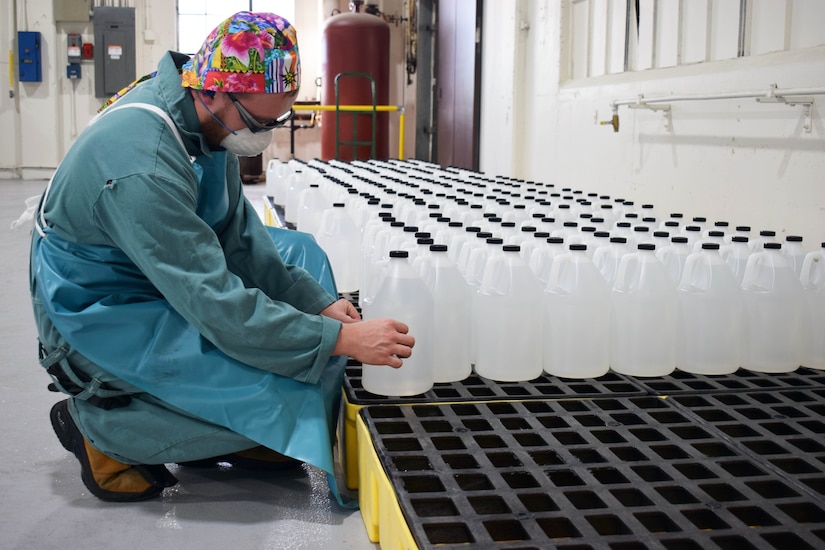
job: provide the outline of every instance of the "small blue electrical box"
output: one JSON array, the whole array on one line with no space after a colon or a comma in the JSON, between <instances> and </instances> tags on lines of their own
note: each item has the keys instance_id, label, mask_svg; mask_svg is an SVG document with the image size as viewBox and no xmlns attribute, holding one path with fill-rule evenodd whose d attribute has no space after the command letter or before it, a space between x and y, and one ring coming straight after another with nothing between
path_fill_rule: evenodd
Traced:
<instances>
[{"instance_id":1,"label":"small blue electrical box","mask_svg":"<svg viewBox=\"0 0 825 550\"><path fill-rule=\"evenodd\" d=\"M72 63L67 65L67 79L81 79L81 65L76 63Z\"/></svg>"},{"instance_id":2,"label":"small blue electrical box","mask_svg":"<svg viewBox=\"0 0 825 550\"><path fill-rule=\"evenodd\" d=\"M22 82L41 82L41 33L33 31L18 31L18 38L19 80Z\"/></svg>"}]
</instances>

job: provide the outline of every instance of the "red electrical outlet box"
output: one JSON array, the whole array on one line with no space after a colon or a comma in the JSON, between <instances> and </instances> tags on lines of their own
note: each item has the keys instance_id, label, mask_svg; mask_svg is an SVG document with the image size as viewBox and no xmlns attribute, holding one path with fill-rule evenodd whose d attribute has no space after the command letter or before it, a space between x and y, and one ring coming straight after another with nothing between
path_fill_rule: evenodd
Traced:
<instances>
[{"instance_id":1,"label":"red electrical outlet box","mask_svg":"<svg viewBox=\"0 0 825 550\"><path fill-rule=\"evenodd\" d=\"M83 43L82 46L82 58L85 59L93 59L93 44L91 43Z\"/></svg>"}]
</instances>

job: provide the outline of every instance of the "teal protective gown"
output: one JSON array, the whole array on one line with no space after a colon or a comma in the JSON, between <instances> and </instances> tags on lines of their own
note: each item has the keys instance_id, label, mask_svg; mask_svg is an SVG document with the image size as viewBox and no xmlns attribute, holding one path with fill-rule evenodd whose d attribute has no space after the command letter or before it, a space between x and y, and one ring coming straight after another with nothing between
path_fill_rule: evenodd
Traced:
<instances>
[{"instance_id":1,"label":"teal protective gown","mask_svg":"<svg viewBox=\"0 0 825 550\"><path fill-rule=\"evenodd\" d=\"M203 138L189 91L181 86L178 68L188 57L170 52L160 61L157 76L133 89L84 130L59 167L42 202L32 243L31 287L34 310L44 354L58 355L74 371L82 373L86 392L72 400L72 413L85 437L103 452L128 463L158 463L200 459L262 445L325 470L336 497L332 450L345 358L331 356L341 323L316 314L336 300L333 280L326 274L326 288L304 269L284 262L272 238L283 239L280 250L293 251L317 267L326 265L299 240L266 229L243 196L236 155L210 150ZM103 411L83 399L94 395L129 394L128 405Z\"/></svg>"}]
</instances>

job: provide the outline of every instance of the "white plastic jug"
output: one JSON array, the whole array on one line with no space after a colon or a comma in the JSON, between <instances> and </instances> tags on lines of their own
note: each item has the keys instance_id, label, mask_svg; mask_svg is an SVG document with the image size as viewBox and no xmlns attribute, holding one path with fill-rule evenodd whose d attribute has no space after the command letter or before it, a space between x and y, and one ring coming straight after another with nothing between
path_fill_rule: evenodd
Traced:
<instances>
[{"instance_id":1,"label":"white plastic jug","mask_svg":"<svg viewBox=\"0 0 825 550\"><path fill-rule=\"evenodd\" d=\"M671 244L656 250L656 256L663 264L674 285L678 285L681 279L682 272L687 258L691 252L687 238L683 236L671 237Z\"/></svg>"},{"instance_id":2,"label":"white plastic jug","mask_svg":"<svg viewBox=\"0 0 825 550\"><path fill-rule=\"evenodd\" d=\"M774 373L791 372L799 367L804 356L803 347L805 342L802 323L805 306L802 301L802 286L786 259L782 256L780 243L766 242L762 251L753 253L749 258L742 283L745 315L743 325L742 367L753 371Z\"/></svg>"},{"instance_id":3,"label":"white plastic jug","mask_svg":"<svg viewBox=\"0 0 825 550\"><path fill-rule=\"evenodd\" d=\"M298 204L298 211L296 221L296 226L297 230L311 234L317 238L319 232L321 219L324 211L332 205L321 191L319 184L313 183L306 189L301 192Z\"/></svg>"},{"instance_id":4,"label":"white plastic jug","mask_svg":"<svg viewBox=\"0 0 825 550\"><path fill-rule=\"evenodd\" d=\"M700 251L690 255L687 259L678 289L679 293L676 340L676 367L682 371L705 375L716 375L731 374L739 368L740 361L742 307L742 292L738 280L720 255L718 243L704 243Z\"/></svg>"},{"instance_id":5,"label":"white plastic jug","mask_svg":"<svg viewBox=\"0 0 825 550\"><path fill-rule=\"evenodd\" d=\"M360 282L360 266L361 234L354 221L347 212L344 203L335 203L332 208L325 210L321 218L317 239L319 245L327 254L339 292L353 292L358 290Z\"/></svg>"},{"instance_id":6,"label":"white plastic jug","mask_svg":"<svg viewBox=\"0 0 825 550\"><path fill-rule=\"evenodd\" d=\"M556 257L566 252L564 241L561 237L547 237L544 246L536 247L529 260L528 265L538 280L542 289L546 286L553 263Z\"/></svg>"},{"instance_id":7,"label":"white plastic jug","mask_svg":"<svg viewBox=\"0 0 825 550\"><path fill-rule=\"evenodd\" d=\"M662 263L655 255L655 247L651 244L640 244L637 251L625 255L620 262L615 283L611 293L610 346L610 365L612 370L621 374L644 377L664 376L675 370L675 340L677 297L676 288Z\"/></svg>"},{"instance_id":8,"label":"white plastic jug","mask_svg":"<svg viewBox=\"0 0 825 550\"><path fill-rule=\"evenodd\" d=\"M289 178L293 173L296 168L293 163L287 162L275 164L273 172L274 178L272 189L273 202L278 205L285 206L288 189L288 184ZM301 165L298 165L299 169Z\"/></svg>"},{"instance_id":9,"label":"white plastic jug","mask_svg":"<svg viewBox=\"0 0 825 550\"><path fill-rule=\"evenodd\" d=\"M573 379L598 378L609 371L609 345L610 289L596 266L587 254L586 245L571 244L569 253L558 256L553 263L544 296L543 341L543 367L545 372L551 375Z\"/></svg>"},{"instance_id":10,"label":"white plastic jug","mask_svg":"<svg viewBox=\"0 0 825 550\"><path fill-rule=\"evenodd\" d=\"M382 280L372 303L362 306L363 319L392 318L404 323L409 327L409 334L415 338L415 344L410 357L403 360L403 365L397 369L384 365L373 365L363 364L362 369L362 382L364 389L374 394L388 396L405 396L418 395L429 391L433 385L433 363L434 359L433 336L433 300L430 292L420 277L408 263L408 251L391 251L386 273Z\"/></svg>"},{"instance_id":11,"label":"white plastic jug","mask_svg":"<svg viewBox=\"0 0 825 550\"><path fill-rule=\"evenodd\" d=\"M289 176L286 183L287 189L284 206L284 218L287 223L295 224L297 220L298 202L301 192L309 186L309 174L304 170L298 169Z\"/></svg>"},{"instance_id":12,"label":"white plastic jug","mask_svg":"<svg viewBox=\"0 0 825 550\"><path fill-rule=\"evenodd\" d=\"M737 235L732 237L730 243L724 247L720 249L720 253L723 258L731 269L740 285L741 286L748 260L751 254L751 250L748 244L748 237Z\"/></svg>"},{"instance_id":13,"label":"white plastic jug","mask_svg":"<svg viewBox=\"0 0 825 550\"><path fill-rule=\"evenodd\" d=\"M825 243L822 243L822 248L808 253L802 265L800 279L803 289L803 296L807 309L808 316L805 323L806 327L805 334L808 341L806 343L807 357L803 357L803 365L810 368L825 369Z\"/></svg>"},{"instance_id":14,"label":"white plastic jug","mask_svg":"<svg viewBox=\"0 0 825 550\"><path fill-rule=\"evenodd\" d=\"M456 382L464 379L472 373L472 363L470 349L471 294L469 288L454 262L449 258L447 245L434 244L429 247L429 254L419 256L417 260L420 275L432 294L434 303L434 314L432 323L434 331L433 344L434 351L433 368L433 378L436 383Z\"/></svg>"},{"instance_id":15,"label":"white plastic jug","mask_svg":"<svg viewBox=\"0 0 825 550\"><path fill-rule=\"evenodd\" d=\"M790 235L785 238L785 244L783 245L782 252L797 276L798 277L801 275L802 265L806 256L806 253L803 246L803 237L794 235Z\"/></svg>"},{"instance_id":16,"label":"white plastic jug","mask_svg":"<svg viewBox=\"0 0 825 550\"><path fill-rule=\"evenodd\" d=\"M273 158L268 161L265 173L265 188L267 196L274 197L276 188L280 180L278 172L278 166L281 164L278 158Z\"/></svg>"},{"instance_id":17,"label":"white plastic jug","mask_svg":"<svg viewBox=\"0 0 825 550\"><path fill-rule=\"evenodd\" d=\"M477 333L474 342L475 371L479 375L492 380L503 381L526 381L535 379L542 374L542 291L536 278L521 258L518 245L503 245L501 254L494 253L489 256L480 286L474 298L473 313Z\"/></svg>"},{"instance_id":18,"label":"white plastic jug","mask_svg":"<svg viewBox=\"0 0 825 550\"><path fill-rule=\"evenodd\" d=\"M626 237L611 237L609 245L600 247L594 252L593 259L594 263L605 280L609 289L613 286L620 261L623 256L629 252L627 245Z\"/></svg>"}]
</instances>

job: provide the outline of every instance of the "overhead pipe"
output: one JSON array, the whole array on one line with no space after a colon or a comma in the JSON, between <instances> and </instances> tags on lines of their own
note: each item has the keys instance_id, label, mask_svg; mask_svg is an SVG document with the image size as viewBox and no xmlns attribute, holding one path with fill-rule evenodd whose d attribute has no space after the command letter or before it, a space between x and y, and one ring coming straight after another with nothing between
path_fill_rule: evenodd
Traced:
<instances>
[{"instance_id":1,"label":"overhead pipe","mask_svg":"<svg viewBox=\"0 0 825 550\"><path fill-rule=\"evenodd\" d=\"M618 110L620 106L627 106L631 108L645 108L653 110L670 110L670 102L754 98L759 102L784 103L791 106L802 105L805 109L806 123L804 127L807 132L811 131L810 121L813 98L802 96L821 95L825 94L825 87L815 87L780 89L774 83L766 90L674 95L651 98L646 98L641 94L634 98L612 100L610 104L612 112L611 120L601 121L600 125L611 125L615 132L619 132L619 123Z\"/></svg>"}]
</instances>

